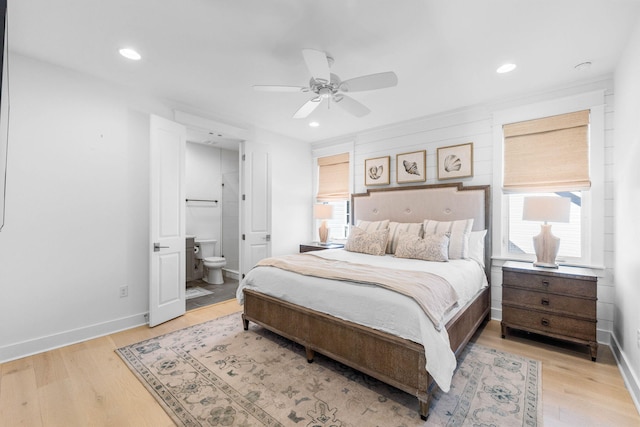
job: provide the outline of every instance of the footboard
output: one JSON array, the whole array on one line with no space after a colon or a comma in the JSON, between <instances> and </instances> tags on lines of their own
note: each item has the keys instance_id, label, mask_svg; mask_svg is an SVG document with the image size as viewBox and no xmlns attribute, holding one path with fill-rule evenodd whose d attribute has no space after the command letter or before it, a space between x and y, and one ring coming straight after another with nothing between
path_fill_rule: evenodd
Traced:
<instances>
[{"instance_id":1,"label":"footboard","mask_svg":"<svg viewBox=\"0 0 640 427\"><path fill-rule=\"evenodd\" d=\"M307 359L311 362L316 351L417 397L420 405L420 416L425 419L428 415L430 397L435 385L425 368L426 363L424 347L417 343L366 327L343 320L250 290L244 289L245 298L243 318L245 329L251 321L304 346L307 353ZM465 346L477 328L488 315L490 306L490 288L486 288L447 324L452 348L456 354Z\"/></svg>"}]
</instances>

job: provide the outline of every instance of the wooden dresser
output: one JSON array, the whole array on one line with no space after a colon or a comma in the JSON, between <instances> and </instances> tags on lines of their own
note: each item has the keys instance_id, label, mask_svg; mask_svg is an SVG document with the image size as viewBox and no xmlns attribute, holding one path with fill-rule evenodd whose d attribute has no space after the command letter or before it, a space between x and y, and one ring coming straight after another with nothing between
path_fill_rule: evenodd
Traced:
<instances>
[{"instance_id":1,"label":"wooden dresser","mask_svg":"<svg viewBox=\"0 0 640 427\"><path fill-rule=\"evenodd\" d=\"M589 346L592 360L596 361L597 351L596 326L597 278L594 272L588 269L562 266L557 269L535 267L530 263L508 261L503 265L502 302L502 338L506 336L509 327Z\"/></svg>"}]
</instances>

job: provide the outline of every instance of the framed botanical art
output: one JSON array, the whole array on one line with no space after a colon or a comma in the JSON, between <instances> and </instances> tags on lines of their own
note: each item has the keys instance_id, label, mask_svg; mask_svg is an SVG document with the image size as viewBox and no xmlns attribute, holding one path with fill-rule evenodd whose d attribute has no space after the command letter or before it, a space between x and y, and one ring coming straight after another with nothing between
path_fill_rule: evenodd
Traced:
<instances>
[{"instance_id":1,"label":"framed botanical art","mask_svg":"<svg viewBox=\"0 0 640 427\"><path fill-rule=\"evenodd\" d=\"M396 158L396 179L398 183L422 182L426 181L426 150L419 151L409 153L398 154Z\"/></svg>"},{"instance_id":2,"label":"framed botanical art","mask_svg":"<svg viewBox=\"0 0 640 427\"><path fill-rule=\"evenodd\" d=\"M390 166L390 156L385 156L383 157L373 158L365 160L365 186L380 185L386 185L390 183L390 174L389 170Z\"/></svg>"},{"instance_id":3,"label":"framed botanical art","mask_svg":"<svg viewBox=\"0 0 640 427\"><path fill-rule=\"evenodd\" d=\"M440 180L469 177L473 177L473 143L468 143L459 145L444 147L437 148L437 164L438 168L437 173L439 181Z\"/></svg>"}]
</instances>

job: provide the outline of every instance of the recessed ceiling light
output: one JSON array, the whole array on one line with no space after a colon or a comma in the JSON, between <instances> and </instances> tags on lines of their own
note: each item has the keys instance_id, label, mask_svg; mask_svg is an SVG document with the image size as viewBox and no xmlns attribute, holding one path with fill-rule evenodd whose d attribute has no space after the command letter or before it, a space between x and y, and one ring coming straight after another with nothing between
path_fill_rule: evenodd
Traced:
<instances>
[{"instance_id":1,"label":"recessed ceiling light","mask_svg":"<svg viewBox=\"0 0 640 427\"><path fill-rule=\"evenodd\" d=\"M508 63L504 64L497 69L496 72L501 74L510 72L514 70L517 67L516 64L511 63Z\"/></svg>"},{"instance_id":2,"label":"recessed ceiling light","mask_svg":"<svg viewBox=\"0 0 640 427\"><path fill-rule=\"evenodd\" d=\"M312 122L310 122L309 125L311 127L318 127L320 124L318 122L314 121Z\"/></svg>"},{"instance_id":3,"label":"recessed ceiling light","mask_svg":"<svg viewBox=\"0 0 640 427\"><path fill-rule=\"evenodd\" d=\"M140 60L141 56L138 52L133 49L129 48L123 48L119 50L119 53L124 57L128 59L135 60Z\"/></svg>"}]
</instances>

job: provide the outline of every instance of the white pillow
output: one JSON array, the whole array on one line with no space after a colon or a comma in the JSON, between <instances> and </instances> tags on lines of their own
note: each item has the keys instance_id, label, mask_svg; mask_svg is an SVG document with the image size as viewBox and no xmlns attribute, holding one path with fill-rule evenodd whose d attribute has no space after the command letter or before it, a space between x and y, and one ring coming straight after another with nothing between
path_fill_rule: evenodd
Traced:
<instances>
[{"instance_id":1,"label":"white pillow","mask_svg":"<svg viewBox=\"0 0 640 427\"><path fill-rule=\"evenodd\" d=\"M431 234L424 237L424 239L409 233L401 233L396 250L395 256L399 258L405 258L418 259L430 261L448 262L448 257L449 233L435 234Z\"/></svg>"},{"instance_id":2,"label":"white pillow","mask_svg":"<svg viewBox=\"0 0 640 427\"><path fill-rule=\"evenodd\" d=\"M468 220L445 221L425 220L423 224L424 236L432 234L440 234L450 232L449 253L448 259L467 259L469 256L469 238L473 225L474 219L466 219Z\"/></svg>"},{"instance_id":3,"label":"white pillow","mask_svg":"<svg viewBox=\"0 0 640 427\"><path fill-rule=\"evenodd\" d=\"M391 254L395 253L399 238L402 233L407 233L411 234L415 236L421 237L422 231L422 223L407 223L389 222L389 234L387 246L386 253Z\"/></svg>"},{"instance_id":4,"label":"white pillow","mask_svg":"<svg viewBox=\"0 0 640 427\"><path fill-rule=\"evenodd\" d=\"M469 258L474 260L480 263L484 268L485 264L485 237L488 230L484 230L480 231L472 231L469 238Z\"/></svg>"},{"instance_id":5,"label":"white pillow","mask_svg":"<svg viewBox=\"0 0 640 427\"><path fill-rule=\"evenodd\" d=\"M358 220L355 226L367 232L370 232L389 228L389 220L375 221L368 221Z\"/></svg>"}]
</instances>

